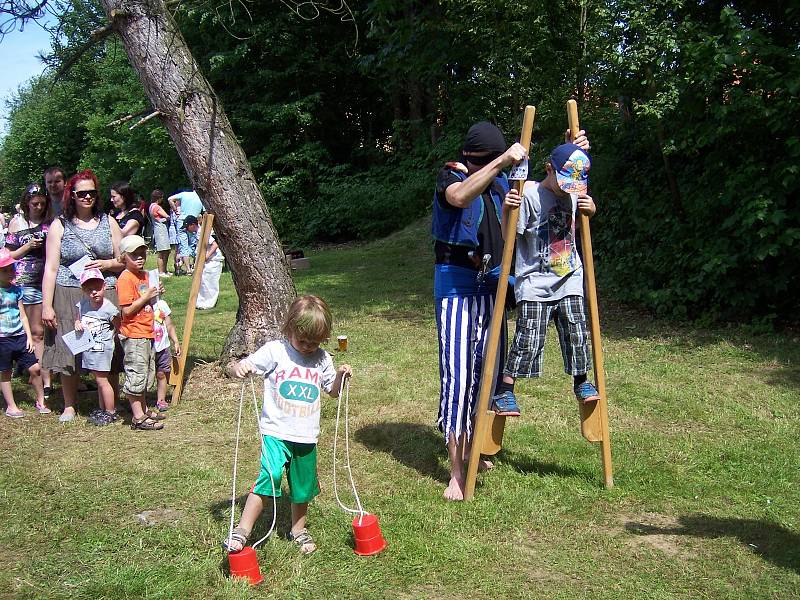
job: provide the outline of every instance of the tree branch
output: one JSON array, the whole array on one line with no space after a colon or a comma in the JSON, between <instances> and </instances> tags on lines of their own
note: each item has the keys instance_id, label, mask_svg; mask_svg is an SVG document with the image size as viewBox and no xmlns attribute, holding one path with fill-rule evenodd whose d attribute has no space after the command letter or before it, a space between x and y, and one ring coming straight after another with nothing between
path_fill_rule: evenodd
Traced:
<instances>
[{"instance_id":1,"label":"tree branch","mask_svg":"<svg viewBox=\"0 0 800 600\"><path fill-rule=\"evenodd\" d=\"M140 119L140 120L129 127L129 131L145 123L151 119L162 114L159 110L155 110L155 111Z\"/></svg>"},{"instance_id":2,"label":"tree branch","mask_svg":"<svg viewBox=\"0 0 800 600\"><path fill-rule=\"evenodd\" d=\"M86 52L100 42L110 36L113 32L113 26L110 22L109 24L92 31L88 40L78 47L68 59L61 64L54 76L52 84L54 84L69 71Z\"/></svg>"}]
</instances>

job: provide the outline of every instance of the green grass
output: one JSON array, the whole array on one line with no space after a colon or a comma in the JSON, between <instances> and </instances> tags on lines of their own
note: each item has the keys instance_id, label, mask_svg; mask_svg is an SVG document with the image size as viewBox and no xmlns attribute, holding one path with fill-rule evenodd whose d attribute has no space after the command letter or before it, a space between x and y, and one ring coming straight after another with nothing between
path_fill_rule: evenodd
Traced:
<instances>
[{"instance_id":1,"label":"green grass","mask_svg":"<svg viewBox=\"0 0 800 600\"><path fill-rule=\"evenodd\" d=\"M336 334L347 334L351 343L346 358L355 369L350 400L351 458L364 507L379 515L389 548L378 557L360 558L352 553L350 517L337 509L331 479L335 400L324 404L319 467L324 492L310 508L310 525L321 550L303 558L279 535L258 550L264 584L256 589L226 577L219 541L227 533L233 447L240 384L222 377L213 362L235 317L236 297L227 273L217 310L197 312L191 351L194 367L181 404L172 410L163 432L132 432L125 426L94 429L80 421L60 427L55 416L0 420L0 561L0 596L27 598L476 598L785 598L800 596L800 461L796 436L800 426L800 352L796 333L755 337L742 327L697 330L694 326L658 321L627 307L609 303L601 305L616 487L602 488L599 450L580 438L577 411L552 330L546 353L544 378L519 384L523 416L508 425L504 448L491 472L481 475L473 503L447 504L440 498L448 473L443 441L435 428L438 369L431 295L432 265L425 222L376 243L310 252L311 270L295 272L298 291L318 293L330 302L336 320L330 348L337 362L345 359L334 348ZM240 461L239 508L257 468L258 448L252 414L248 412ZM167 296L180 326L188 294L188 278L167 279ZM278 532L288 530L288 506L279 502ZM155 510L155 524L143 525L135 515ZM23 409L33 408L27 391L17 387ZM345 502L351 503L343 470L339 484ZM267 531L270 515L264 515L255 533ZM82 399L84 413L94 399Z\"/></svg>"}]
</instances>

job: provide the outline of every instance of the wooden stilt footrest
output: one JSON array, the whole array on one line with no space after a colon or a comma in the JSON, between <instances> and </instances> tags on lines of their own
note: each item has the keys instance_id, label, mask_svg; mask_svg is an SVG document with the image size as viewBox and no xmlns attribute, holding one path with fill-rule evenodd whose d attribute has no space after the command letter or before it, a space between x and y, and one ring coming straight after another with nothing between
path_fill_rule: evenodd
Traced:
<instances>
[{"instance_id":1,"label":"wooden stilt footrest","mask_svg":"<svg viewBox=\"0 0 800 600\"><path fill-rule=\"evenodd\" d=\"M492 456L497 454L502 448L502 444L506 417L497 415L493 410L487 410L485 414L488 424L486 428L486 434L481 444L481 454Z\"/></svg>"},{"instance_id":2,"label":"wooden stilt footrest","mask_svg":"<svg viewBox=\"0 0 800 600\"><path fill-rule=\"evenodd\" d=\"M599 405L602 400L586 404L578 402L581 424L581 433L586 440L590 442L601 442L603 438L602 431L602 424L600 418L600 412Z\"/></svg>"}]
</instances>

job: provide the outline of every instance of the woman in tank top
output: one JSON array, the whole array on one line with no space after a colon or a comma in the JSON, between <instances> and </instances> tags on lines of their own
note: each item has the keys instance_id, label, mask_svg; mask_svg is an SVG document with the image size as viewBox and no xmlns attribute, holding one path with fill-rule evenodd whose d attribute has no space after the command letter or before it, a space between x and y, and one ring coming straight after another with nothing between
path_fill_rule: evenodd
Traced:
<instances>
[{"instance_id":1,"label":"woman in tank top","mask_svg":"<svg viewBox=\"0 0 800 600\"><path fill-rule=\"evenodd\" d=\"M74 329L75 306L83 297L79 279L68 267L88 256L84 269L97 268L103 273L107 288L105 296L117 306L116 279L124 267L119 258L120 229L114 218L103 213L98 181L92 170L85 170L73 176L65 187L63 203L64 213L62 217L53 221L47 237L45 270L42 287L43 295L42 321L47 328L44 341L43 367L61 374L64 410L60 418L61 422L70 421L75 417L76 392L80 365L61 337ZM118 378L110 377L117 397L118 393Z\"/></svg>"},{"instance_id":2,"label":"woman in tank top","mask_svg":"<svg viewBox=\"0 0 800 600\"><path fill-rule=\"evenodd\" d=\"M119 227L122 233L122 237L133 235L144 235L145 218L138 206L137 194L127 181L118 181L113 184L110 191L111 201L113 208L111 212Z\"/></svg>"}]
</instances>

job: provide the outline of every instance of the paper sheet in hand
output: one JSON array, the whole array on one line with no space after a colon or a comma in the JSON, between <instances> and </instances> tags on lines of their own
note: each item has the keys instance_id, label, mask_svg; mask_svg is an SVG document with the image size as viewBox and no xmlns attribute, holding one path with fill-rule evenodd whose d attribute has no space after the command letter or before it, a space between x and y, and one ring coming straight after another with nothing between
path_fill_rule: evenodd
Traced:
<instances>
[{"instance_id":1,"label":"paper sheet in hand","mask_svg":"<svg viewBox=\"0 0 800 600\"><path fill-rule=\"evenodd\" d=\"M79 280L85 268L88 263L92 262L92 259L88 255L84 255L82 258L69 265L69 269L78 280Z\"/></svg>"},{"instance_id":2,"label":"paper sheet in hand","mask_svg":"<svg viewBox=\"0 0 800 600\"><path fill-rule=\"evenodd\" d=\"M94 341L93 336L87 331L79 332L74 330L63 335L62 334L62 339L74 356L92 348Z\"/></svg>"},{"instance_id":3,"label":"paper sheet in hand","mask_svg":"<svg viewBox=\"0 0 800 600\"><path fill-rule=\"evenodd\" d=\"M511 181L526 181L528 176L528 160L529 159L525 158L512 168L509 174L508 179Z\"/></svg>"},{"instance_id":4,"label":"paper sheet in hand","mask_svg":"<svg viewBox=\"0 0 800 600\"><path fill-rule=\"evenodd\" d=\"M158 269L147 270L148 278L148 287L154 287L159 288L159 273Z\"/></svg>"}]
</instances>

